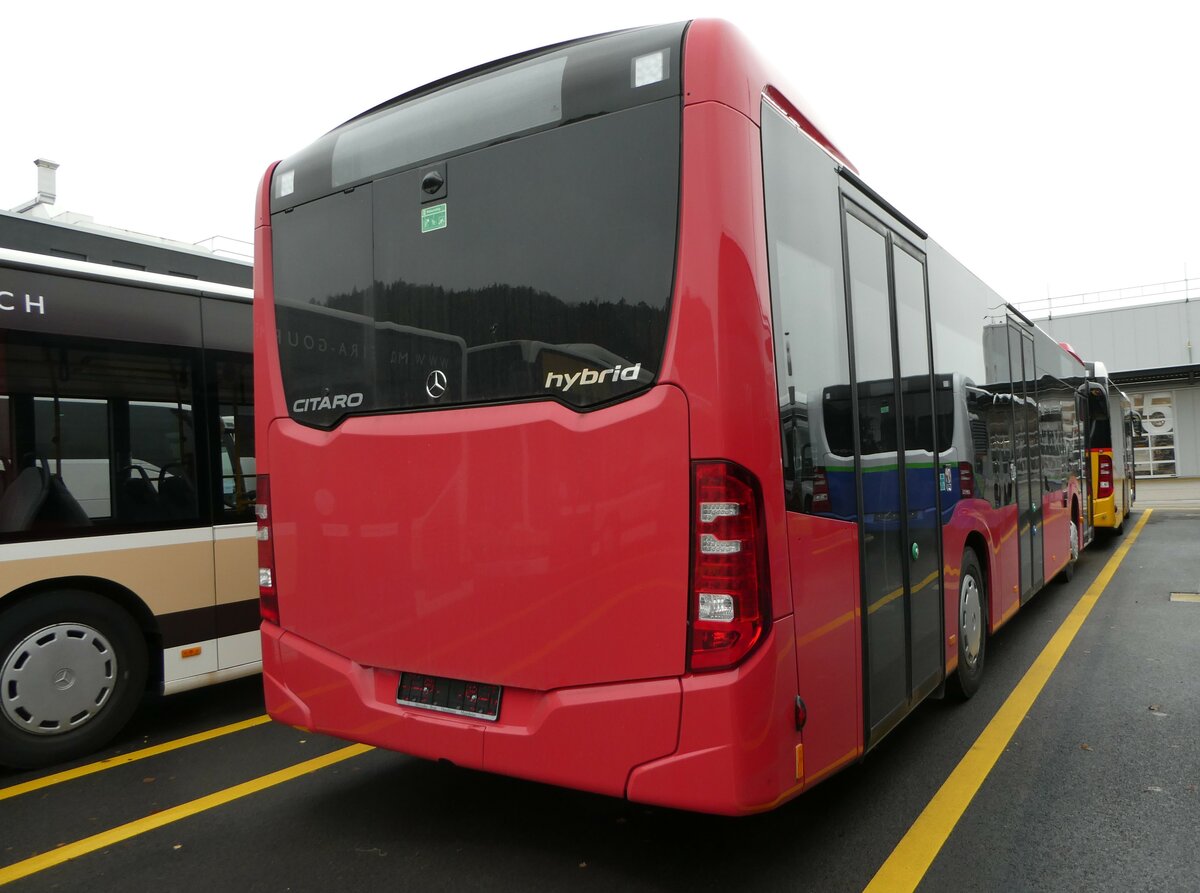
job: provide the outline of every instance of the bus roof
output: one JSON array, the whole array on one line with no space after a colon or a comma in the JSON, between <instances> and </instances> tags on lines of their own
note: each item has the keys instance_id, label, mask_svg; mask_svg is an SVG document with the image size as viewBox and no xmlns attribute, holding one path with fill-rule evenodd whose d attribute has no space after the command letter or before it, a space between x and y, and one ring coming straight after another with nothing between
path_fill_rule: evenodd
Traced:
<instances>
[{"instance_id":1,"label":"bus roof","mask_svg":"<svg viewBox=\"0 0 1200 893\"><path fill-rule=\"evenodd\" d=\"M252 289L178 276L147 272L108 265L69 259L0 247L0 265L103 281L141 286L194 295L225 298L246 301L253 300Z\"/></svg>"}]
</instances>

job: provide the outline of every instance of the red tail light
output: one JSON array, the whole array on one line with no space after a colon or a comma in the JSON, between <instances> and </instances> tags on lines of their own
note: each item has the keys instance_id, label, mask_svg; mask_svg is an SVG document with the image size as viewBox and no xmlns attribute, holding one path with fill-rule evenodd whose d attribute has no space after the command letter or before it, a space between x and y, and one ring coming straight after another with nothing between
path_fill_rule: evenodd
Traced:
<instances>
[{"instance_id":1,"label":"red tail light","mask_svg":"<svg viewBox=\"0 0 1200 893\"><path fill-rule=\"evenodd\" d=\"M813 481L812 504L811 508L814 513L829 513L831 508L827 474L825 467L815 469Z\"/></svg>"},{"instance_id":2,"label":"red tail light","mask_svg":"<svg viewBox=\"0 0 1200 893\"><path fill-rule=\"evenodd\" d=\"M972 464L968 462L960 462L958 467L960 475L960 490L962 499L968 499L975 498L976 494L974 472Z\"/></svg>"},{"instance_id":3,"label":"red tail light","mask_svg":"<svg viewBox=\"0 0 1200 893\"><path fill-rule=\"evenodd\" d=\"M693 464L692 570L689 668L694 671L728 669L743 660L763 638L770 621L765 542L759 486L750 473L728 462L699 462Z\"/></svg>"},{"instance_id":4,"label":"red tail light","mask_svg":"<svg viewBox=\"0 0 1200 893\"><path fill-rule=\"evenodd\" d=\"M1104 452L1099 452L1098 459L1098 479L1097 498L1104 498L1112 496L1114 488L1113 475L1113 460L1111 454Z\"/></svg>"},{"instance_id":5,"label":"red tail light","mask_svg":"<svg viewBox=\"0 0 1200 893\"><path fill-rule=\"evenodd\" d=\"M257 478L256 502L260 605L260 615L263 620L278 625L280 621L277 589L276 584L270 504L269 476L260 474Z\"/></svg>"}]
</instances>

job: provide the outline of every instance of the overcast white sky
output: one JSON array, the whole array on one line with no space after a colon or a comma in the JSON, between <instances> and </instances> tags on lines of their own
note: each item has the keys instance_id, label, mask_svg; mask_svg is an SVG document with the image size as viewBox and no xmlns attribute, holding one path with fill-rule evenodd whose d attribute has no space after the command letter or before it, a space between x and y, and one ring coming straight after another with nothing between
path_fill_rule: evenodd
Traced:
<instances>
[{"instance_id":1,"label":"overcast white sky","mask_svg":"<svg viewBox=\"0 0 1200 893\"><path fill-rule=\"evenodd\" d=\"M1010 301L1162 282L1200 274L1200 5L1190 2L897 2L674 2L606 0L597 3L359 2L259 4L216 0L197 4L66 1L0 4L0 209L10 209L36 193L35 156L59 162L57 208L91 214L100 223L194 243L217 234L250 240L256 184L267 166L369 106L442 76L510 53L606 30L706 16L724 17L739 26L782 73L869 183Z\"/></svg>"}]
</instances>

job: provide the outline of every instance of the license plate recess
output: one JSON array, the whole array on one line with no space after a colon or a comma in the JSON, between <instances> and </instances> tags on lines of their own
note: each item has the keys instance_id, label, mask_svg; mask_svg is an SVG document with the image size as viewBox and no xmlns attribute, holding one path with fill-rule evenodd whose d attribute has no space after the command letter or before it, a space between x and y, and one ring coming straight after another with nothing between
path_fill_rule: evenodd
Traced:
<instances>
[{"instance_id":1,"label":"license plate recess","mask_svg":"<svg viewBox=\"0 0 1200 893\"><path fill-rule=\"evenodd\" d=\"M497 685L460 680L402 671L397 697L398 704L485 720L494 722L498 717L502 687Z\"/></svg>"}]
</instances>

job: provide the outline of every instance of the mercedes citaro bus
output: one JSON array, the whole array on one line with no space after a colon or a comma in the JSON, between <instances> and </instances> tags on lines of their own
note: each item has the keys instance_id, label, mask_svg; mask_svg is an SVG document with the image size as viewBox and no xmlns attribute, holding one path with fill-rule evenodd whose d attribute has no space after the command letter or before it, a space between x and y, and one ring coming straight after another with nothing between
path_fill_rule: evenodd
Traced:
<instances>
[{"instance_id":1,"label":"mercedes citaro bus","mask_svg":"<svg viewBox=\"0 0 1200 893\"><path fill-rule=\"evenodd\" d=\"M1069 571L1079 540L1082 364L999 298L872 189L729 24L697 21L587 38L504 59L410 92L356 117L267 171L258 194L255 281L260 581L267 708L277 720L427 758L672 807L738 815L773 808L866 754L917 704L950 683L968 695L979 686L990 635L1053 576Z\"/></svg>"}]
</instances>

